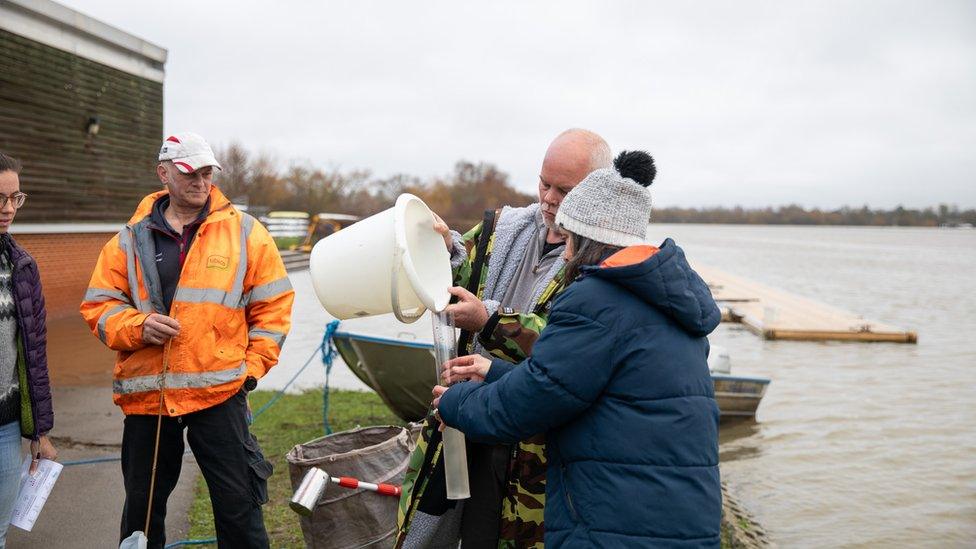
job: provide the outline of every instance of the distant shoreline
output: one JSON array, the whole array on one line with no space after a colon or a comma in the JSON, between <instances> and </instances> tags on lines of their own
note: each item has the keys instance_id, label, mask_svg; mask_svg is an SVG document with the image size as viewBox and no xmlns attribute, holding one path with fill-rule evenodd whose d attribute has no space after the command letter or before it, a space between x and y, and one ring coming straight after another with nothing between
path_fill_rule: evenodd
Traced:
<instances>
[{"instance_id":1,"label":"distant shoreline","mask_svg":"<svg viewBox=\"0 0 976 549\"><path fill-rule=\"evenodd\" d=\"M708 221L698 220L680 221L652 219L650 225L679 225L683 224L692 225L725 225L748 226L777 226L800 227L826 227L849 228L924 228L950 230L969 231L976 229L976 226L945 226L920 224L914 225L902 225L862 224L840 223L836 224L830 223L798 223L776 222L746 222L724 221Z\"/></svg>"},{"instance_id":2,"label":"distant shoreline","mask_svg":"<svg viewBox=\"0 0 976 549\"><path fill-rule=\"evenodd\" d=\"M865 206L859 208L843 207L831 210L809 209L796 205L750 209L740 207L694 208L665 207L655 209L652 215L653 223L710 223L756 225L844 226L868 226L887 227L891 226L916 227L971 228L976 225L976 209L962 210L956 205L941 204L923 209L909 209L899 206L891 210L875 209Z\"/></svg>"}]
</instances>

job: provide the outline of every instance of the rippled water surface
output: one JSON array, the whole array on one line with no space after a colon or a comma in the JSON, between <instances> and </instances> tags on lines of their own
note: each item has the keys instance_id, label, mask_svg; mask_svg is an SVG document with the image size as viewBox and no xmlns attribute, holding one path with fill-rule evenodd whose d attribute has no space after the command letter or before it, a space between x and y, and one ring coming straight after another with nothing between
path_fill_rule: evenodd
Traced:
<instances>
[{"instance_id":1,"label":"rippled water surface","mask_svg":"<svg viewBox=\"0 0 976 549\"><path fill-rule=\"evenodd\" d=\"M976 538L976 230L679 225L651 225L652 240L672 236L693 260L862 314L868 318L918 331L918 345L764 341L736 325L722 325L711 337L713 344L726 346L732 357L733 373L768 376L773 380L755 423L722 426L722 477L780 545L787 546L970 546ZM299 295L294 326L280 363L262 383L263 388L281 387L298 369L318 343L328 317L315 300L307 271L291 275ZM386 317L346 322L343 329L430 340L428 319L405 327ZM366 388L341 363L333 370L332 385L350 388ZM325 370L317 362L298 379L297 388L322 385Z\"/></svg>"}]
</instances>

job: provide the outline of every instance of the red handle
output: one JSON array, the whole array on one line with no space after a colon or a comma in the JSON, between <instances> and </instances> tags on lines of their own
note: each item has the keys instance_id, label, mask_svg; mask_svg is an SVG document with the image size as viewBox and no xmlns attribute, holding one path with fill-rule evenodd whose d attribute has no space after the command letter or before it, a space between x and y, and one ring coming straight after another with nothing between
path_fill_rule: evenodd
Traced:
<instances>
[{"instance_id":1,"label":"red handle","mask_svg":"<svg viewBox=\"0 0 976 549\"><path fill-rule=\"evenodd\" d=\"M339 477L337 484L343 487L353 489L361 488L379 493L379 494L398 498L401 494L401 487L389 484L380 484L374 485L370 483L362 483L357 479L350 477Z\"/></svg>"}]
</instances>

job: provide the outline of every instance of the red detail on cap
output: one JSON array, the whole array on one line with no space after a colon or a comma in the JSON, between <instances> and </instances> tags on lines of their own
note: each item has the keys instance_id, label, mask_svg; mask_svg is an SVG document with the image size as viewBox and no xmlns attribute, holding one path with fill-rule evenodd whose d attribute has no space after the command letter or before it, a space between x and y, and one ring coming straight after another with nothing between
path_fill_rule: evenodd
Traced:
<instances>
[{"instance_id":1,"label":"red detail on cap","mask_svg":"<svg viewBox=\"0 0 976 549\"><path fill-rule=\"evenodd\" d=\"M180 166L186 169L187 173L191 173L195 171L190 165L184 162L176 161L173 162L176 166Z\"/></svg>"},{"instance_id":2,"label":"red detail on cap","mask_svg":"<svg viewBox=\"0 0 976 549\"><path fill-rule=\"evenodd\" d=\"M180 141L174 136L170 136L165 140L168 142L180 143Z\"/></svg>"},{"instance_id":3,"label":"red detail on cap","mask_svg":"<svg viewBox=\"0 0 976 549\"><path fill-rule=\"evenodd\" d=\"M340 477L338 484L343 487L355 489L359 487L359 482L357 479L349 477Z\"/></svg>"}]
</instances>

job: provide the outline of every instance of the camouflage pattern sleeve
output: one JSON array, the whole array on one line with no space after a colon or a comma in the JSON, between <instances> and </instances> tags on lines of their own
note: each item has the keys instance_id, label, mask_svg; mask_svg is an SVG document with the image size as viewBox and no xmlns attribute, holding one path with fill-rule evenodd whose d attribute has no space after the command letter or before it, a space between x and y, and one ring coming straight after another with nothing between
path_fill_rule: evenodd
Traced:
<instances>
[{"instance_id":1,"label":"camouflage pattern sleeve","mask_svg":"<svg viewBox=\"0 0 976 549\"><path fill-rule=\"evenodd\" d=\"M526 313L516 313L504 308L495 313L479 336L479 341L484 349L494 356L512 363L517 363L521 362L531 355L532 348L547 323L547 318L538 314Z\"/></svg>"},{"instance_id":2,"label":"camouflage pattern sleeve","mask_svg":"<svg viewBox=\"0 0 976 549\"><path fill-rule=\"evenodd\" d=\"M434 417L432 408L425 419L414 449L409 458L408 465L401 486L401 494L398 506L396 547L401 547L408 534L413 515L417 508L429 477L430 470L425 471L425 466L436 462L440 454L442 446L438 438L432 446L431 442L439 423Z\"/></svg>"},{"instance_id":3,"label":"camouflage pattern sleeve","mask_svg":"<svg viewBox=\"0 0 976 549\"><path fill-rule=\"evenodd\" d=\"M544 549L544 515L546 484L547 460L545 454L545 434L539 434L519 443L514 452L509 466L508 483L503 501L500 522L499 549Z\"/></svg>"},{"instance_id":4,"label":"camouflage pattern sleeve","mask_svg":"<svg viewBox=\"0 0 976 549\"><path fill-rule=\"evenodd\" d=\"M476 252L477 245L482 229L482 225L480 223L463 235L463 241L467 254L463 262L453 272L455 286L467 287L472 271L472 266Z\"/></svg>"},{"instance_id":5,"label":"camouflage pattern sleeve","mask_svg":"<svg viewBox=\"0 0 976 549\"><path fill-rule=\"evenodd\" d=\"M479 334L479 344L493 356L514 363L521 362L531 355L532 347L547 324L548 314L556 297L565 289L562 282L563 274L560 270L548 284L540 296L536 305L531 313L518 313L507 307L496 311L489 319L485 327Z\"/></svg>"}]
</instances>

